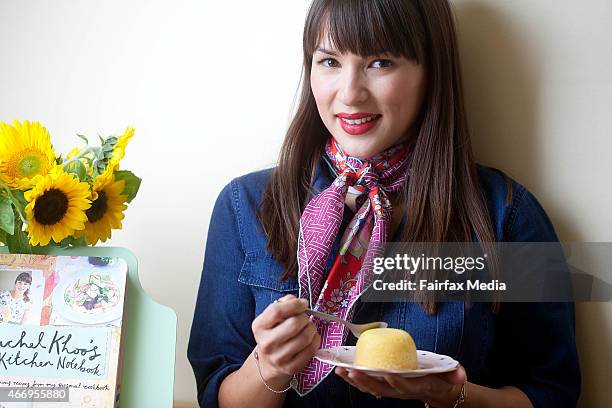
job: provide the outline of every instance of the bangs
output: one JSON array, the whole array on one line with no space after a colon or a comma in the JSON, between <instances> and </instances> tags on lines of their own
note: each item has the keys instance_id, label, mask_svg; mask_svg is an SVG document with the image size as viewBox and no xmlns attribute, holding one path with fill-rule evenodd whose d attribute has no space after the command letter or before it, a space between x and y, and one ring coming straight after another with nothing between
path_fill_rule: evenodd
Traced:
<instances>
[{"instance_id":1,"label":"bangs","mask_svg":"<svg viewBox=\"0 0 612 408\"><path fill-rule=\"evenodd\" d=\"M32 280L31 274L23 272L25 273L20 273L15 280L15 282L20 281L31 284Z\"/></svg>"},{"instance_id":2,"label":"bangs","mask_svg":"<svg viewBox=\"0 0 612 408\"><path fill-rule=\"evenodd\" d=\"M341 54L347 52L366 57L387 53L396 57L403 56L420 64L424 62L423 45L425 38L425 31L419 11L416 5L409 1L337 0L315 0L312 4L306 21L303 40L304 52L304 57L309 60L326 35L331 45Z\"/></svg>"}]
</instances>

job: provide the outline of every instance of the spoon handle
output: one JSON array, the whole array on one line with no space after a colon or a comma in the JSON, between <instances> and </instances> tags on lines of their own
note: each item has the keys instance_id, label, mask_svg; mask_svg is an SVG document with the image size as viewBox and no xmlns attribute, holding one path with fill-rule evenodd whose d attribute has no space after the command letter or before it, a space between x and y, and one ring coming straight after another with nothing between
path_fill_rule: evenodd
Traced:
<instances>
[{"instance_id":1,"label":"spoon handle","mask_svg":"<svg viewBox=\"0 0 612 408\"><path fill-rule=\"evenodd\" d=\"M352 325L351 323L347 321L332 315L312 310L313 309L306 309L305 313L308 315L314 316L327 321L332 321L337 322L343 324L348 327Z\"/></svg>"}]
</instances>

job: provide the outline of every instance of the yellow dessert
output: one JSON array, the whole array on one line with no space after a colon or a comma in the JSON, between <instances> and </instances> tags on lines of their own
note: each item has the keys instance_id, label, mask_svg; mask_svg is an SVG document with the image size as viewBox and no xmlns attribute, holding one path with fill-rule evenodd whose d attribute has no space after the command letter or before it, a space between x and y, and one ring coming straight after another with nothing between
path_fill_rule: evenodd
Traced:
<instances>
[{"instance_id":1,"label":"yellow dessert","mask_svg":"<svg viewBox=\"0 0 612 408\"><path fill-rule=\"evenodd\" d=\"M368 330L361 334L356 344L354 364L359 366L391 370L409 370L418 368L417 356L415 343L410 335L405 330L390 328L378 328Z\"/></svg>"}]
</instances>

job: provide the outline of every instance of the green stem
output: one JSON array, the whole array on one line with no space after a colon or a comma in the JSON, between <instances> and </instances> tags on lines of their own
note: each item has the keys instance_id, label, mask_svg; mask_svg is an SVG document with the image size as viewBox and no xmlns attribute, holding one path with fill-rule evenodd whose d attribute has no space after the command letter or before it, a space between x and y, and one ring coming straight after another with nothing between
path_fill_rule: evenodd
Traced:
<instances>
[{"instance_id":1,"label":"green stem","mask_svg":"<svg viewBox=\"0 0 612 408\"><path fill-rule=\"evenodd\" d=\"M77 155L71 158L65 162L63 164L64 168L71 163L78 160L83 157L87 154L91 152L95 152L98 148L94 147L88 147L81 152Z\"/></svg>"}]
</instances>

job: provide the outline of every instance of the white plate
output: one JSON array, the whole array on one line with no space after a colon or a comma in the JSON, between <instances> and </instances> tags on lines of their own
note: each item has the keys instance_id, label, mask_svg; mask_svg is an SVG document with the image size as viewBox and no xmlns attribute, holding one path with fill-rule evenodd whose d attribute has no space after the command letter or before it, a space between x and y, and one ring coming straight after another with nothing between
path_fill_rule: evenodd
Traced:
<instances>
[{"instance_id":1,"label":"white plate","mask_svg":"<svg viewBox=\"0 0 612 408\"><path fill-rule=\"evenodd\" d=\"M121 279L121 275L110 269L102 271L92 268L90 269L77 271L66 279L62 279L61 283L53 290L52 301L54 311L67 320L78 323L89 325L94 325L108 323L118 319L122 316L123 308L123 293L125 286ZM120 301L116 305L102 313L96 314L86 314L74 309L67 304L64 299L64 294L68 286L73 284L78 279L86 277L92 273L109 274L120 292Z\"/></svg>"},{"instance_id":2,"label":"white plate","mask_svg":"<svg viewBox=\"0 0 612 408\"><path fill-rule=\"evenodd\" d=\"M355 350L355 346L341 346L327 349L321 349L316 353L314 357L323 362L350 370L355 369L374 377L382 377L386 374L398 374L402 377L408 378L413 377L421 377L430 374L447 372L455 370L459 363L451 357L427 351L417 350L418 369L412 370L387 370L370 368L353 364Z\"/></svg>"}]
</instances>

